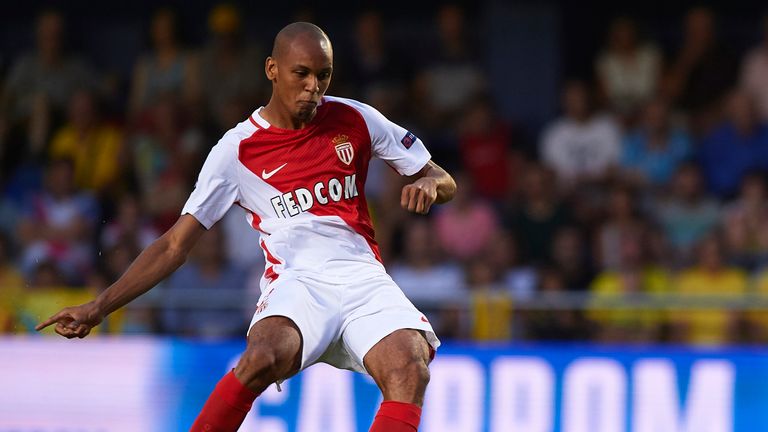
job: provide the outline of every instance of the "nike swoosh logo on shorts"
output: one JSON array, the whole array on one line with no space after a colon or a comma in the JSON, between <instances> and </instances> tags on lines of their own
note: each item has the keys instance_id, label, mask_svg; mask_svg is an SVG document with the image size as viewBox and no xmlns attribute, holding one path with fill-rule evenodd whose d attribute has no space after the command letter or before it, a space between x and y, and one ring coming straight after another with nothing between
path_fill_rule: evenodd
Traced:
<instances>
[{"instance_id":1,"label":"nike swoosh logo on shorts","mask_svg":"<svg viewBox=\"0 0 768 432\"><path fill-rule=\"evenodd\" d=\"M267 172L263 169L261 175L263 179L268 179L271 177L280 170L288 164L284 162L284 164L269 172Z\"/></svg>"}]
</instances>

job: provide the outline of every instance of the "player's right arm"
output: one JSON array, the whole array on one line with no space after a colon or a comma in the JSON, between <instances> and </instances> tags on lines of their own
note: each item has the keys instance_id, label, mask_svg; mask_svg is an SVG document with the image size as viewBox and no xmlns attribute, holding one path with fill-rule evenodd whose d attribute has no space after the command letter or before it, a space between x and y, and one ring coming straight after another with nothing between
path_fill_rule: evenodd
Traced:
<instances>
[{"instance_id":1,"label":"player's right arm","mask_svg":"<svg viewBox=\"0 0 768 432\"><path fill-rule=\"evenodd\" d=\"M38 325L35 329L40 330L55 323L55 332L67 338L84 337L108 315L149 290L183 264L193 246L203 233L217 222L240 197L237 179L237 151L240 140L254 132L250 122L242 122L232 134L228 133L212 148L200 172L195 188L186 203L176 224L142 252L120 278L93 301L82 305L64 309Z\"/></svg>"},{"instance_id":2,"label":"player's right arm","mask_svg":"<svg viewBox=\"0 0 768 432\"><path fill-rule=\"evenodd\" d=\"M105 317L151 289L183 264L195 243L206 230L196 218L188 214L184 214L178 220L175 225L143 251L134 261L125 273L113 284L92 301L78 306L64 308L37 326L36 330L41 330L55 323L55 330L59 335L69 338L77 337L82 338L88 335L93 327L99 324Z\"/></svg>"}]
</instances>

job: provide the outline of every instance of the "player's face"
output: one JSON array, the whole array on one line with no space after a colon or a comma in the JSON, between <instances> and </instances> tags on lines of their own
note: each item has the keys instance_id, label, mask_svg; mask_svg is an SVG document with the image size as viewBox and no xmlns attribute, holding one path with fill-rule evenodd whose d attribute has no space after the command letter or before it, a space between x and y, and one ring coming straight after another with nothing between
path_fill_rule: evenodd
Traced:
<instances>
[{"instance_id":1,"label":"player's face","mask_svg":"<svg viewBox=\"0 0 768 432\"><path fill-rule=\"evenodd\" d=\"M274 75L272 80L274 84L273 90L283 106L291 113L292 117L303 122L307 122L313 118L318 104L325 93L330 83L333 68L332 57L332 49L329 42L325 40L318 41L308 38L299 38L292 42L289 49L276 60L272 71ZM268 62L267 72L269 76L270 70Z\"/></svg>"}]
</instances>

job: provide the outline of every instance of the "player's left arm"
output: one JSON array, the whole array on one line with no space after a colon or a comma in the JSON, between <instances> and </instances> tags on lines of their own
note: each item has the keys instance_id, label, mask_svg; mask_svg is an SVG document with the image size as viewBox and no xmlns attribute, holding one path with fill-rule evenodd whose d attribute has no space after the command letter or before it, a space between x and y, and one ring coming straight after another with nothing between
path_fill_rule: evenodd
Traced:
<instances>
[{"instance_id":1,"label":"player's left arm","mask_svg":"<svg viewBox=\"0 0 768 432\"><path fill-rule=\"evenodd\" d=\"M421 214L427 214L434 203L441 204L450 201L453 197L456 191L456 184L453 178L442 168L434 162L430 160L421 170L412 177L416 180L403 187L401 194L401 206L405 209L409 211Z\"/></svg>"}]
</instances>

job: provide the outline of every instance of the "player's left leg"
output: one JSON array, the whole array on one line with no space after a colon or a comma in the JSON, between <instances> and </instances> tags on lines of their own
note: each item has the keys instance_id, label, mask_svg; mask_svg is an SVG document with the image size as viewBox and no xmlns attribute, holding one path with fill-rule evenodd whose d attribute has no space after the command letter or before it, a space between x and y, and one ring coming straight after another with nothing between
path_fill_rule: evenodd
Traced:
<instances>
[{"instance_id":1,"label":"player's left leg","mask_svg":"<svg viewBox=\"0 0 768 432\"><path fill-rule=\"evenodd\" d=\"M364 366L382 391L384 399L369 432L410 432L418 430L424 396L429 379L428 365L431 358L430 347L421 331L410 329L400 329L388 335L373 346L364 357Z\"/></svg>"}]
</instances>

